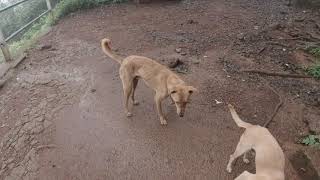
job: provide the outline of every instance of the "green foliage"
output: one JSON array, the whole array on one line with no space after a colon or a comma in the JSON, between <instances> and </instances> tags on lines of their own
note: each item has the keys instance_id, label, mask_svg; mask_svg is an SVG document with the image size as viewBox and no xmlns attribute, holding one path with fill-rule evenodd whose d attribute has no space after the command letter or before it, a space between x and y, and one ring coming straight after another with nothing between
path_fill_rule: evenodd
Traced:
<instances>
[{"instance_id":1,"label":"green foliage","mask_svg":"<svg viewBox=\"0 0 320 180\"><path fill-rule=\"evenodd\" d=\"M320 57L320 47L315 47L310 49L309 48L309 52L315 56L318 57Z\"/></svg>"},{"instance_id":2,"label":"green foliage","mask_svg":"<svg viewBox=\"0 0 320 180\"><path fill-rule=\"evenodd\" d=\"M308 146L312 146L319 147L320 149L320 135L309 135L307 136L303 139L301 143Z\"/></svg>"},{"instance_id":3,"label":"green foliage","mask_svg":"<svg viewBox=\"0 0 320 180\"><path fill-rule=\"evenodd\" d=\"M124 2L127 0L61 0L57 5L54 10L53 13L53 17L50 21L49 23L51 24L55 24L59 19L73 12L84 9L87 9L98 6L99 5L109 3L117 3Z\"/></svg>"},{"instance_id":4,"label":"green foliage","mask_svg":"<svg viewBox=\"0 0 320 180\"><path fill-rule=\"evenodd\" d=\"M21 33L21 35L13 39L9 44L9 48L11 53L14 57L16 56L34 44L37 39L44 34L50 30L50 26L58 22L58 20L70 13L74 12L79 10L92 8L102 4L111 3L118 3L127 1L125 0L61 0L52 0L50 1L57 5L52 10L51 16L45 16L35 23L29 28ZM15 31L30 21L38 16L46 10L46 5L45 0L32 0L21 4L14 8L6 10L5 12L0 13L0 25L4 32L5 37L7 37ZM8 6L0 2L0 8ZM0 53L0 64L3 60L2 53ZM11 4L20 0L12 0ZM56 4L57 1L59 2Z\"/></svg>"},{"instance_id":5,"label":"green foliage","mask_svg":"<svg viewBox=\"0 0 320 180\"><path fill-rule=\"evenodd\" d=\"M319 63L317 64L316 64L312 66L307 68L307 73L312 76L318 79L320 79L320 63Z\"/></svg>"},{"instance_id":6,"label":"green foliage","mask_svg":"<svg viewBox=\"0 0 320 180\"><path fill-rule=\"evenodd\" d=\"M308 74L318 79L320 79L320 47L316 46L317 47L310 47L306 49L308 52L316 57L316 61L318 61L313 65L309 67L308 67L305 69Z\"/></svg>"},{"instance_id":7,"label":"green foliage","mask_svg":"<svg viewBox=\"0 0 320 180\"><path fill-rule=\"evenodd\" d=\"M32 20L37 17L47 9L45 0L30 0L14 7L6 10L0 13L0 25L3 31L5 37L7 37L17 30L18 29ZM5 4L0 2L0 6L5 7L9 5L9 4ZM14 0L9 2L12 4L17 2L17 0Z\"/></svg>"}]
</instances>

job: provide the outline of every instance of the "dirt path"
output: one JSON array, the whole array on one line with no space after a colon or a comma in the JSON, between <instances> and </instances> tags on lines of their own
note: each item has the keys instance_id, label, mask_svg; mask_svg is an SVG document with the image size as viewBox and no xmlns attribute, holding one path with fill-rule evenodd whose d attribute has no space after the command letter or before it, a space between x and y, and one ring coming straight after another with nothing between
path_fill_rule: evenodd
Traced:
<instances>
[{"instance_id":1,"label":"dirt path","mask_svg":"<svg viewBox=\"0 0 320 180\"><path fill-rule=\"evenodd\" d=\"M61 21L49 34L42 38L38 44L51 45L49 49L32 49L29 56L14 74L12 80L1 91L1 119L7 126L0 128L0 135L3 135L1 147L0 179L38 179L42 180L73 179L232 179L245 169L254 172L253 161L249 166L237 161L233 174L229 174L225 171L227 160L234 149L242 131L233 122L225 106L225 102L232 102L239 108L240 114L253 123L262 124L269 118L279 100L277 95L265 85L264 81L255 76L239 75L228 72L232 68L237 68L225 62L226 54L232 55L227 58L241 65L255 65L250 59L242 57L231 46L241 33L255 33L257 28L262 29L283 16L280 12L285 11L287 7L277 1L264 4L253 1L189 1L169 2L137 6L132 4L126 4L107 6L73 14ZM133 111L134 117L127 119L123 112L121 84L118 73L119 65L103 55L99 46L99 40L104 37L111 37L115 51L122 55L138 54L154 58L165 64L178 56L184 63L183 70L187 74L180 74L184 79L197 87L200 91L193 99L184 118L177 117L174 106L166 101L165 111L168 118L168 127L160 126L153 100L153 92L141 82L138 86L137 95L140 105L135 107ZM306 127L302 120L304 104L287 94L280 92L285 98L285 107L276 117L277 122L270 125L270 130L279 140L287 155L299 148L294 143L297 136L305 131ZM287 160L286 176L291 180L299 178ZM175 48L181 48L183 56L175 52ZM218 105L215 100L224 102Z\"/></svg>"}]
</instances>

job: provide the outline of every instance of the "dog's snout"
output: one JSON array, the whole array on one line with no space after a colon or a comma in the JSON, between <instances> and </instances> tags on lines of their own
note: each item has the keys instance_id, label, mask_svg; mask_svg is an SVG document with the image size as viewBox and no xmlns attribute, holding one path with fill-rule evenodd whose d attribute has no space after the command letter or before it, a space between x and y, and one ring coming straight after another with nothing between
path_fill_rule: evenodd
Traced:
<instances>
[{"instance_id":1,"label":"dog's snout","mask_svg":"<svg viewBox=\"0 0 320 180\"><path fill-rule=\"evenodd\" d=\"M179 116L182 117L185 115L182 113L180 113Z\"/></svg>"}]
</instances>

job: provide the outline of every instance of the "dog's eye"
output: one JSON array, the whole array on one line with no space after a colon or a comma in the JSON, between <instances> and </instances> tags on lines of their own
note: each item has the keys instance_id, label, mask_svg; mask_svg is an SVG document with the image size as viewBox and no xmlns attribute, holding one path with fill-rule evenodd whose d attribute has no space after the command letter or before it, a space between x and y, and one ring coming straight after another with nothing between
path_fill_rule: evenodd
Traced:
<instances>
[{"instance_id":1,"label":"dog's eye","mask_svg":"<svg viewBox=\"0 0 320 180\"><path fill-rule=\"evenodd\" d=\"M173 94L177 92L177 90L176 92L175 90L170 93Z\"/></svg>"},{"instance_id":2,"label":"dog's eye","mask_svg":"<svg viewBox=\"0 0 320 180\"><path fill-rule=\"evenodd\" d=\"M189 93L192 94L194 92L191 90L189 90Z\"/></svg>"}]
</instances>

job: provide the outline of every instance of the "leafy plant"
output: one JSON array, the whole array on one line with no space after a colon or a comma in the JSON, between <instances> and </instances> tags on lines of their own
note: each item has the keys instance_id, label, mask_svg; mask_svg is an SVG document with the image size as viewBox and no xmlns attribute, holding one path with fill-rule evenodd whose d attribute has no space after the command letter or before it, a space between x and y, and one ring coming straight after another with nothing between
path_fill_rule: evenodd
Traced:
<instances>
[{"instance_id":1,"label":"leafy plant","mask_svg":"<svg viewBox=\"0 0 320 180\"><path fill-rule=\"evenodd\" d=\"M309 52L315 56L318 57L320 57L320 47L315 47L310 49L309 48Z\"/></svg>"},{"instance_id":2,"label":"leafy plant","mask_svg":"<svg viewBox=\"0 0 320 180\"><path fill-rule=\"evenodd\" d=\"M13 58L17 56L22 52L34 44L38 38L44 34L49 31L50 27L55 24L63 17L71 13L79 10L92 8L102 4L113 3L119 3L127 1L125 0L60 0L58 4L53 8L51 15L40 18L37 23L34 23L31 27L24 31L22 35L17 36L17 37L12 39L9 43L9 48ZM0 25L7 27L6 32L6 37L18 28L16 27L20 27L26 23L21 21L20 20L30 16L39 15L39 11L43 10L43 4L45 1L32 0L35 2L33 4L23 5L19 8L28 12L29 14L26 15L24 14L19 15L20 21L13 20L13 9L6 14L1 14ZM0 63L4 61L3 57L0 51ZM5 5L0 3L0 7L5 7ZM14 25L12 28L8 25ZM2 19L2 16L7 17Z\"/></svg>"},{"instance_id":3,"label":"leafy plant","mask_svg":"<svg viewBox=\"0 0 320 180\"><path fill-rule=\"evenodd\" d=\"M53 11L53 17L49 22L50 24L54 24L61 18L71 13L79 10L92 8L102 4L111 3L119 3L127 1L125 0L61 0L56 6Z\"/></svg>"},{"instance_id":4,"label":"leafy plant","mask_svg":"<svg viewBox=\"0 0 320 180\"><path fill-rule=\"evenodd\" d=\"M317 64L316 64L312 66L307 68L306 70L308 74L318 79L320 79L320 63L319 63Z\"/></svg>"},{"instance_id":5,"label":"leafy plant","mask_svg":"<svg viewBox=\"0 0 320 180\"><path fill-rule=\"evenodd\" d=\"M320 135L310 135L306 136L303 140L302 138L302 142L301 143L308 146L315 146L320 148Z\"/></svg>"}]
</instances>

